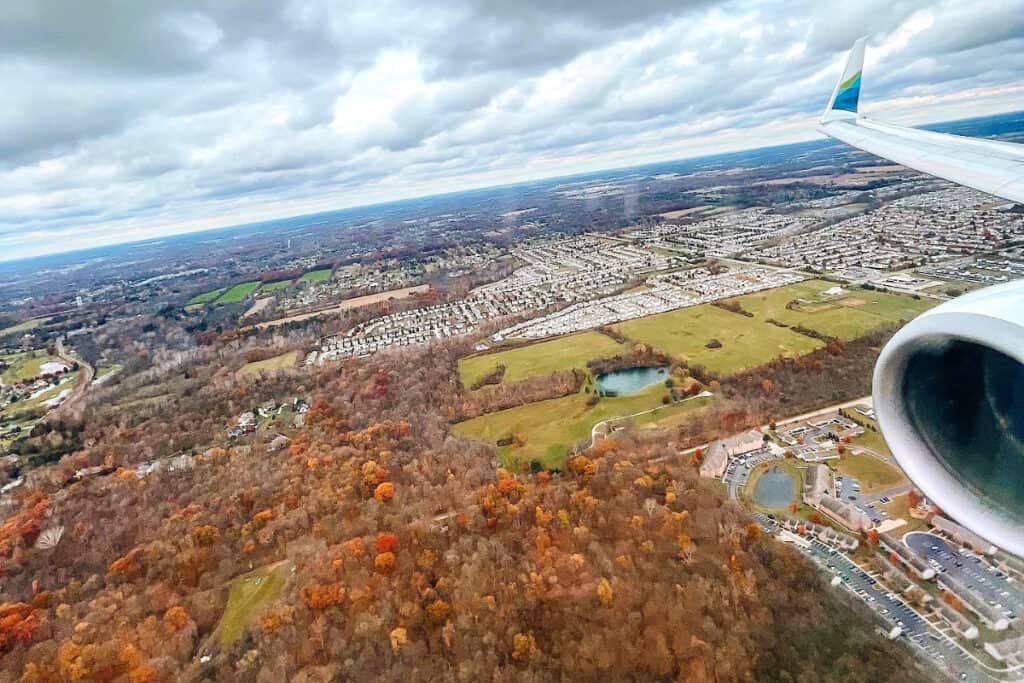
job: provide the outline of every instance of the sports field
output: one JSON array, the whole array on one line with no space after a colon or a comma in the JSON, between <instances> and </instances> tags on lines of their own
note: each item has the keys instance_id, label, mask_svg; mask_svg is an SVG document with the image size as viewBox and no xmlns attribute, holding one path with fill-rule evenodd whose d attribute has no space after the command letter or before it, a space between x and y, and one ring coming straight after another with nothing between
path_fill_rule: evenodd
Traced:
<instances>
[{"instance_id":1,"label":"sports field","mask_svg":"<svg viewBox=\"0 0 1024 683\"><path fill-rule=\"evenodd\" d=\"M198 294L188 301L186 305L189 306L210 303L214 301L225 291L224 288L219 288L210 291Z\"/></svg>"},{"instance_id":2,"label":"sports field","mask_svg":"<svg viewBox=\"0 0 1024 683\"><path fill-rule=\"evenodd\" d=\"M309 271L301 276L298 282L305 283L314 283L326 281L331 277L331 269L321 269L319 270Z\"/></svg>"},{"instance_id":3,"label":"sports field","mask_svg":"<svg viewBox=\"0 0 1024 683\"><path fill-rule=\"evenodd\" d=\"M628 351L626 347L601 333L589 331L503 351L486 353L467 357L459 361L460 379L467 388L490 373L501 363L507 367L502 381L513 382L532 377L548 375L555 371L573 368L585 368L588 360L615 355Z\"/></svg>"},{"instance_id":4,"label":"sports field","mask_svg":"<svg viewBox=\"0 0 1024 683\"><path fill-rule=\"evenodd\" d=\"M497 447L498 455L504 464L517 469L520 463L538 460L547 468L560 468L564 466L567 455L576 443L585 439L589 442L592 426L602 421L658 407L656 412L637 417L635 421L640 424L647 423L668 415L696 410L713 399L697 399L660 408L662 397L668 393L663 384L656 384L640 392L624 396L602 398L596 406L587 406L588 394L582 393L566 397L537 402L481 416L453 426L455 434L482 438L493 444L499 439L516 434L522 435L527 440L521 447L507 446Z\"/></svg>"},{"instance_id":5,"label":"sports field","mask_svg":"<svg viewBox=\"0 0 1024 683\"><path fill-rule=\"evenodd\" d=\"M261 284L257 281L237 284L229 289L216 299L215 303L220 304L238 303L242 301L252 294Z\"/></svg>"},{"instance_id":6,"label":"sports field","mask_svg":"<svg viewBox=\"0 0 1024 683\"><path fill-rule=\"evenodd\" d=\"M833 283L817 280L811 280L736 298L742 307L761 320L774 319L789 325L801 325L827 335L846 340L854 339L884 324L909 320L936 304L934 300L924 298L916 300L909 296L852 288L837 296L823 296L823 292L837 286ZM792 308L787 309L787 303L797 301Z\"/></svg>"},{"instance_id":7,"label":"sports field","mask_svg":"<svg viewBox=\"0 0 1024 683\"><path fill-rule=\"evenodd\" d=\"M732 374L767 362L779 356L793 356L802 355L823 346L823 342L765 322L757 317L750 318L709 305L700 305L627 321L616 325L616 329L634 341L649 344L666 353L723 374ZM722 344L721 348L710 349L705 346L712 339L718 339Z\"/></svg>"}]
</instances>

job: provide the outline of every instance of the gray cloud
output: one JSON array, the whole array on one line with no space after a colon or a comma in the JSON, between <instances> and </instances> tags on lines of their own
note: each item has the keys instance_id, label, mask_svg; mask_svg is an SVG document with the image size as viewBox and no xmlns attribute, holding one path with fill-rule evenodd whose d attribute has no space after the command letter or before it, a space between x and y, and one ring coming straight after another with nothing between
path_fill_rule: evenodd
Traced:
<instances>
[{"instance_id":1,"label":"gray cloud","mask_svg":"<svg viewBox=\"0 0 1024 683\"><path fill-rule=\"evenodd\" d=\"M812 137L811 123L833 86L841 54L857 36L869 33L881 64L868 68L864 93L873 103L910 95L930 97L950 116L974 114L981 100L989 110L1012 108L1017 93L999 90L1018 85L1024 65L1024 4L1002 0L868 0L852 3L680 0L456 0L434 8L404 0L341 4L330 0L180 0L170 3L17 1L0 6L0 185L0 258L52 248L48 235L60 234L63 248L147 234L216 225L646 160ZM953 97L966 88L988 88L970 103Z\"/></svg>"}]
</instances>

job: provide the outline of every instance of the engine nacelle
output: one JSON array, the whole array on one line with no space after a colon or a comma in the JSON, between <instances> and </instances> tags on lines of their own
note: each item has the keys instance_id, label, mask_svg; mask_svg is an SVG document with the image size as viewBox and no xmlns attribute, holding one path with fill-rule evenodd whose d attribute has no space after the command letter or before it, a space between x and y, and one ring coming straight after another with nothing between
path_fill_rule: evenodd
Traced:
<instances>
[{"instance_id":1,"label":"engine nacelle","mask_svg":"<svg viewBox=\"0 0 1024 683\"><path fill-rule=\"evenodd\" d=\"M874 408L885 437L897 461L921 491L959 523L1002 548L1024 558L1024 282L1013 282L973 292L931 309L902 328L883 349L873 375Z\"/></svg>"}]
</instances>

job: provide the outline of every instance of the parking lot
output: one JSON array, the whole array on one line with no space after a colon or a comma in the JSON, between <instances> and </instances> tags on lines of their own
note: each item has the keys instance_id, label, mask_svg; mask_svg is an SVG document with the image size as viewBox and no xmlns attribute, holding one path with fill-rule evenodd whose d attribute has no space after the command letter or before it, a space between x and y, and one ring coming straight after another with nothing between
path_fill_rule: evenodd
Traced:
<instances>
[{"instance_id":1,"label":"parking lot","mask_svg":"<svg viewBox=\"0 0 1024 683\"><path fill-rule=\"evenodd\" d=\"M927 532L911 532L904 537L905 543L916 553L928 561L938 572L949 576L983 597L989 605L996 608L1012 621L1024 612L1024 593L1018 583L978 555L965 549L959 551L943 538Z\"/></svg>"},{"instance_id":2,"label":"parking lot","mask_svg":"<svg viewBox=\"0 0 1024 683\"><path fill-rule=\"evenodd\" d=\"M970 655L949 640L953 631L939 617L930 617L931 621L922 618L896 595L878 583L874 576L863 570L839 550L814 539L806 548L796 545L792 546L804 553L831 576L838 576L842 584L866 604L877 614L886 630L898 625L902 631L901 637L906 638L914 649L938 670L948 673L953 680L979 681L1007 680L1002 677L998 679L988 675ZM753 516L767 532L776 533L780 527L771 517L756 512Z\"/></svg>"}]
</instances>

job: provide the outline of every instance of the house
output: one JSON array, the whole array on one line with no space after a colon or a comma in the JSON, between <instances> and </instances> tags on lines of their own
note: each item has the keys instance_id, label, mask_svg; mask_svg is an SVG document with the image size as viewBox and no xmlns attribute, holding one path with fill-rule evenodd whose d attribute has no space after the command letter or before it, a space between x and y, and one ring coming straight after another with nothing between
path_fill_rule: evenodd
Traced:
<instances>
[{"instance_id":1,"label":"house","mask_svg":"<svg viewBox=\"0 0 1024 683\"><path fill-rule=\"evenodd\" d=\"M273 398L261 404L258 408L258 413L260 417L267 417L273 415L277 407L277 403Z\"/></svg>"},{"instance_id":2,"label":"house","mask_svg":"<svg viewBox=\"0 0 1024 683\"><path fill-rule=\"evenodd\" d=\"M256 422L256 415L252 411L248 411L241 414L237 419L237 425L243 429L243 430L250 426L255 426Z\"/></svg>"},{"instance_id":3,"label":"house","mask_svg":"<svg viewBox=\"0 0 1024 683\"><path fill-rule=\"evenodd\" d=\"M721 478L724 474L727 467L729 454L723 441L716 441L709 445L699 468L700 477L713 478Z\"/></svg>"}]
</instances>

